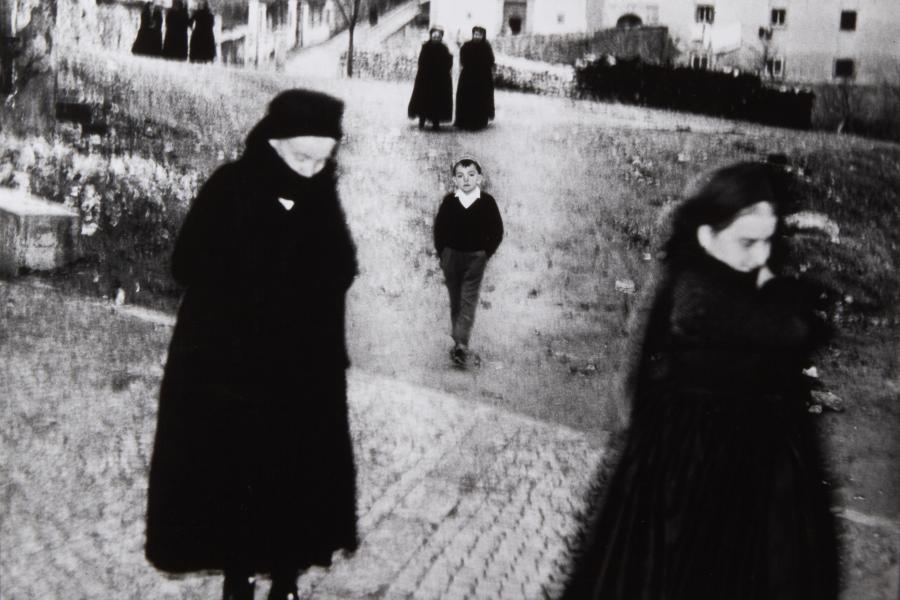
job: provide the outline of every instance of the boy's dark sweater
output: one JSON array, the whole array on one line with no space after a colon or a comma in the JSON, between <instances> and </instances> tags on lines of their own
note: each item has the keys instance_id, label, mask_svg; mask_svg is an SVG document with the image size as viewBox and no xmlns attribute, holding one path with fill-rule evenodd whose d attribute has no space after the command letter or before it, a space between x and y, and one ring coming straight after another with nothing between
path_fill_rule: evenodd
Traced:
<instances>
[{"instance_id":1,"label":"boy's dark sweater","mask_svg":"<svg viewBox=\"0 0 900 600\"><path fill-rule=\"evenodd\" d=\"M465 209L453 193L446 195L442 201L434 225L434 245L439 255L445 247L468 252L484 250L489 258L496 252L504 233L502 219L495 200L491 195L481 191L479 199Z\"/></svg>"}]
</instances>

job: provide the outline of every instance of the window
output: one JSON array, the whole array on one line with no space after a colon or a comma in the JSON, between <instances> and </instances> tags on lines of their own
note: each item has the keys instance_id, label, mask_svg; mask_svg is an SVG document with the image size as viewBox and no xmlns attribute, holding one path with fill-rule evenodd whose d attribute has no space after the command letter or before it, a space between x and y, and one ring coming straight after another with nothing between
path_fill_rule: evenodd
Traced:
<instances>
[{"instance_id":1,"label":"window","mask_svg":"<svg viewBox=\"0 0 900 600\"><path fill-rule=\"evenodd\" d=\"M784 27L786 22L786 9L772 9L771 14L771 25L774 27Z\"/></svg>"},{"instance_id":2,"label":"window","mask_svg":"<svg viewBox=\"0 0 900 600\"><path fill-rule=\"evenodd\" d=\"M855 61L852 59L836 59L834 65L834 78L850 79L854 77L855 73Z\"/></svg>"},{"instance_id":3,"label":"window","mask_svg":"<svg viewBox=\"0 0 900 600\"><path fill-rule=\"evenodd\" d=\"M711 24L714 22L715 14L715 9L713 5L704 5L696 5L695 20L698 23L706 23Z\"/></svg>"},{"instance_id":4,"label":"window","mask_svg":"<svg viewBox=\"0 0 900 600\"><path fill-rule=\"evenodd\" d=\"M770 58L766 60L765 69L766 74L771 78L782 78L784 75L784 60L781 58Z\"/></svg>"},{"instance_id":5,"label":"window","mask_svg":"<svg viewBox=\"0 0 900 600\"><path fill-rule=\"evenodd\" d=\"M564 24L565 22L565 14L563 13L559 13L557 16L557 23L560 24Z\"/></svg>"},{"instance_id":6,"label":"window","mask_svg":"<svg viewBox=\"0 0 900 600\"><path fill-rule=\"evenodd\" d=\"M856 31L857 12L855 11L842 11L840 17L840 31Z\"/></svg>"},{"instance_id":7,"label":"window","mask_svg":"<svg viewBox=\"0 0 900 600\"><path fill-rule=\"evenodd\" d=\"M708 55L692 54L690 58L690 64L691 68L696 69L705 70L709 68L710 61Z\"/></svg>"}]
</instances>

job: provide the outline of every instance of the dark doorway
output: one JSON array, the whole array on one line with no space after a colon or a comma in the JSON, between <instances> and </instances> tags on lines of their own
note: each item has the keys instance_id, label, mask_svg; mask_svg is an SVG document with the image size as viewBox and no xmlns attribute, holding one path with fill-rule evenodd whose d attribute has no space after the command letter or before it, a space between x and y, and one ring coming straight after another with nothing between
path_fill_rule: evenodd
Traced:
<instances>
[{"instance_id":1,"label":"dark doorway","mask_svg":"<svg viewBox=\"0 0 900 600\"><path fill-rule=\"evenodd\" d=\"M616 27L618 28L629 29L638 27L642 26L642 22L641 18L631 12L622 16L617 20Z\"/></svg>"},{"instance_id":2,"label":"dark doorway","mask_svg":"<svg viewBox=\"0 0 900 600\"><path fill-rule=\"evenodd\" d=\"M518 35L526 31L527 2L523 1L505 0L504 5L503 21L505 32L511 35Z\"/></svg>"}]
</instances>

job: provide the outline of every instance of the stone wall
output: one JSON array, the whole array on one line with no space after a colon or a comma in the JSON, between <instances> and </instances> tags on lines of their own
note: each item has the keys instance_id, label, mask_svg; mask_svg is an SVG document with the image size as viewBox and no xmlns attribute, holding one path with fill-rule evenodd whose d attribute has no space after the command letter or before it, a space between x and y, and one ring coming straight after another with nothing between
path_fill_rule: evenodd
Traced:
<instances>
[{"instance_id":1,"label":"stone wall","mask_svg":"<svg viewBox=\"0 0 900 600\"><path fill-rule=\"evenodd\" d=\"M676 51L671 41L666 27L641 27L630 29L606 29L590 34L567 34L504 36L490 40L495 52L543 62L574 65L581 59L591 56L610 55L619 58L640 58L645 62L653 64L666 64L674 58Z\"/></svg>"},{"instance_id":2,"label":"stone wall","mask_svg":"<svg viewBox=\"0 0 900 600\"><path fill-rule=\"evenodd\" d=\"M537 62L510 56L497 55L494 81L497 89L509 89L554 96L575 96L574 69L568 66ZM392 81L411 81L415 79L417 68L417 55L404 51L385 50L379 51L368 51L356 50L354 54L354 75L364 78ZM347 52L341 55L341 72L346 72Z\"/></svg>"}]
</instances>

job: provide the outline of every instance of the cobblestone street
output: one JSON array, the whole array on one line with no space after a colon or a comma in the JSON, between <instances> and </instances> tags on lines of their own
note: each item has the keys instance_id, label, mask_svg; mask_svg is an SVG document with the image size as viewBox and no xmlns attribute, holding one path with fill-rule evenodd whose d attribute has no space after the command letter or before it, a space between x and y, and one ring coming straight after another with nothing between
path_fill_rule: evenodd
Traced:
<instances>
[{"instance_id":1,"label":"cobblestone street","mask_svg":"<svg viewBox=\"0 0 900 600\"><path fill-rule=\"evenodd\" d=\"M98 302L68 297L47 287L0 283L0 299L13 329L39 313L52 314L69 325L52 331L35 320L31 336L20 336L15 351L3 357L3 404L4 557L1 576L4 598L216 598L220 592L218 575L169 578L153 570L142 556L147 461L151 450L160 364L169 332L168 316L145 312L140 319ZM358 469L361 547L352 558L338 558L331 569L313 569L300 579L300 588L308 597L328 599L401 598L539 598L559 580L567 534L573 530L573 517L601 451L582 434L383 377L351 370L349 395ZM127 331L136 354L104 356L108 340ZM90 367L101 356L103 369Z\"/></svg>"},{"instance_id":2,"label":"cobblestone street","mask_svg":"<svg viewBox=\"0 0 900 600\"><path fill-rule=\"evenodd\" d=\"M2 499L0 580L4 600L47 598L166 600L219 598L222 578L214 573L170 578L153 569L142 557L146 476L155 423L156 397L172 317L167 314L76 297L33 280L22 283L0 283L0 303L5 325L0 331L0 399L3 416L0 432ZM349 397L358 471L361 548L351 557L338 556L330 569L310 569L299 581L304 597L326 600L405 599L551 599L565 573L567 545L587 484L603 454L603 441L562 426L552 425L387 377L350 370ZM845 599L895 598L898 590L897 566L899 527L895 520L839 508L845 559Z\"/></svg>"}]
</instances>

